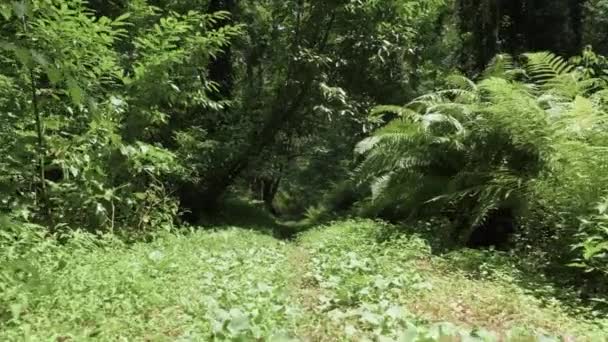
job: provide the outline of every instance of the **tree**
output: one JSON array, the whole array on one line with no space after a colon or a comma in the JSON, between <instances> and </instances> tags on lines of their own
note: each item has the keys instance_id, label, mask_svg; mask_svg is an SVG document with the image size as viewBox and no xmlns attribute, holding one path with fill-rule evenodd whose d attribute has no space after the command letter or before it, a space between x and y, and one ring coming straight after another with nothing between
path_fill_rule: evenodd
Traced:
<instances>
[{"instance_id":1,"label":"tree","mask_svg":"<svg viewBox=\"0 0 608 342\"><path fill-rule=\"evenodd\" d=\"M245 63L244 69L234 73L239 87L233 91L238 96L224 117L235 123L225 125L232 131L235 125L246 128L245 132L237 136L239 140L223 143L234 147L226 149L213 164L218 166L210 170L201 182L189 187L197 189L188 201L197 203L190 211L198 212L215 206L228 187L255 159L274 145L281 134L296 135L298 125L311 121L317 123L309 126L313 131L323 126L322 118L314 115L327 99L323 95L323 87L331 80L329 86L343 89L355 109L354 116L362 117L366 109L374 102L401 95L405 83L404 58L409 52L406 47L416 34L415 22L409 20L419 15L427 19L434 11L428 9L443 3L438 1L418 2L389 1L380 6L376 3L355 3L340 1L290 1L284 2L266 1L261 3L240 2L239 17L247 21L248 36L238 52L233 50L233 55ZM215 135L225 135L226 130L220 130ZM365 72L372 67L374 72Z\"/></svg>"},{"instance_id":2,"label":"tree","mask_svg":"<svg viewBox=\"0 0 608 342\"><path fill-rule=\"evenodd\" d=\"M1 139L3 152L9 157L2 163L3 210L26 220L49 225L53 229L77 227L93 230L110 230L125 227L140 231L171 226L178 209L170 193L170 179L191 177L191 167L178 161L172 138L180 127L167 128L167 114L177 118L195 108L216 103L206 95L214 90L195 70L205 70L212 56L222 50L240 29L231 25L212 30L211 24L227 17L224 13L206 14L193 11L182 14L171 11L164 12L143 2L123 4L133 11L113 18L98 17L91 7L96 5L82 0L58 1L36 1L17 2L0 7L4 20L0 25L6 39L0 46L5 53L0 60L0 91L9 101L2 100L4 130ZM118 11L122 7L110 5L97 11ZM136 30L126 31L132 24L131 19L139 23ZM188 121L190 128L197 122Z\"/></svg>"},{"instance_id":3,"label":"tree","mask_svg":"<svg viewBox=\"0 0 608 342\"><path fill-rule=\"evenodd\" d=\"M493 56L499 53L519 54L528 51L551 51L566 57L571 57L579 53L583 45L583 19L584 0L561 0L557 1L519 0L460 0L457 2L461 31L466 36L464 49L462 53L462 66L467 70L478 72L482 71Z\"/></svg>"}]
</instances>

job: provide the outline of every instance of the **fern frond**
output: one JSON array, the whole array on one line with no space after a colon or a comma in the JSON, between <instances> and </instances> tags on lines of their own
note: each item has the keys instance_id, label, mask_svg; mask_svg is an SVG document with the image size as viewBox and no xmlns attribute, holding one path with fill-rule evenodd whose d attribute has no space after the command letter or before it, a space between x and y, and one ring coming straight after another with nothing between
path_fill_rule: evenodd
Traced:
<instances>
[{"instance_id":1,"label":"fern frond","mask_svg":"<svg viewBox=\"0 0 608 342\"><path fill-rule=\"evenodd\" d=\"M370 200L375 201L385 192L389 185L394 174L394 172L390 172L375 179L374 179L371 185L371 190L372 196Z\"/></svg>"},{"instance_id":2,"label":"fern frond","mask_svg":"<svg viewBox=\"0 0 608 342\"><path fill-rule=\"evenodd\" d=\"M427 109L428 108L440 104L451 102L445 98L439 93L429 93L431 94L426 94L418 97L411 101L407 106L408 107Z\"/></svg>"},{"instance_id":3,"label":"fern frond","mask_svg":"<svg viewBox=\"0 0 608 342\"><path fill-rule=\"evenodd\" d=\"M399 116L404 116L407 112L412 110L410 110L402 106L390 105L381 105L373 108L370 113L370 116L379 116L383 114L389 113L396 114Z\"/></svg>"},{"instance_id":4,"label":"fern frond","mask_svg":"<svg viewBox=\"0 0 608 342\"><path fill-rule=\"evenodd\" d=\"M465 128L458 120L451 116L439 113L427 113L422 118L422 124L424 129L427 130L431 129L431 126L438 123L445 123L454 129L456 134L461 135L465 133Z\"/></svg>"},{"instance_id":5,"label":"fern frond","mask_svg":"<svg viewBox=\"0 0 608 342\"><path fill-rule=\"evenodd\" d=\"M525 70L535 83L542 85L554 79L555 78L571 72L575 69L573 65L569 64L565 59L550 52L538 52L534 53L528 53L523 55L528 59L525 65Z\"/></svg>"},{"instance_id":6,"label":"fern frond","mask_svg":"<svg viewBox=\"0 0 608 342\"><path fill-rule=\"evenodd\" d=\"M374 136L363 141L357 149L365 152L365 159L357 170L371 188L373 205L380 213L384 205L392 213L412 215L419 213L434 215L447 211L456 212L463 217L461 229L458 233L462 243L498 209L516 209L523 207L541 173L572 168L567 172L574 178L586 178L576 170L588 170L590 162L604 173L608 173L608 165L603 157L605 153L593 151L598 157L591 161L585 160L591 153L578 153L579 145L588 148L592 140L596 146L608 146L608 94L605 81L585 76L562 58L550 53L526 54L525 70L528 82L523 82L509 73L518 70L509 56L498 56L487 71L486 78L476 84L460 75L449 78L450 88L418 97L406 106L411 111L378 130ZM382 109L404 113L403 107Z\"/></svg>"},{"instance_id":7,"label":"fern frond","mask_svg":"<svg viewBox=\"0 0 608 342\"><path fill-rule=\"evenodd\" d=\"M475 92L479 89L477 89L477 85L474 81L464 76L455 74L447 77L446 80L447 84L452 87L455 87L459 89L471 92Z\"/></svg>"},{"instance_id":8,"label":"fern frond","mask_svg":"<svg viewBox=\"0 0 608 342\"><path fill-rule=\"evenodd\" d=\"M512 56L508 54L498 54L491 60L486 68L483 73L483 78L498 77L509 79L511 79L510 75L511 75L516 68Z\"/></svg>"},{"instance_id":9,"label":"fern frond","mask_svg":"<svg viewBox=\"0 0 608 342\"><path fill-rule=\"evenodd\" d=\"M377 136L373 136L365 139L359 142L355 147L355 153L359 155L362 155L373 149L376 145L380 142L381 138Z\"/></svg>"}]
</instances>

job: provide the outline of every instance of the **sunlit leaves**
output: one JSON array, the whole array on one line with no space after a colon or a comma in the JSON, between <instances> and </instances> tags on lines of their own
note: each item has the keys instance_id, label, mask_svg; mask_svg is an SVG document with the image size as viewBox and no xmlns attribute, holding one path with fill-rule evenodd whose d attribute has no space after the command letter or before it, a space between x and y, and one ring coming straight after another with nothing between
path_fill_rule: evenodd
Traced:
<instances>
[{"instance_id":1,"label":"sunlit leaves","mask_svg":"<svg viewBox=\"0 0 608 342\"><path fill-rule=\"evenodd\" d=\"M600 98L601 90L605 85L598 79L585 79L572 64L557 56L549 53L526 54L527 60L524 66L530 78L515 82L512 72L517 69L510 56L497 56L485 78L476 83L461 76L451 76L447 81L450 88L421 96L406 106L379 106L371 114L388 122L370 138L363 140L355 150L365 154L365 159L357 171L361 181L370 185L373 203L391 208L403 208L403 216L413 215L424 205L432 211L453 210L466 217L470 229L463 229L461 242L466 242L470 230L481 225L493 211L505 206L515 211L534 199L526 198L529 185L545 170L555 169L554 157L577 159L565 147L570 143L586 141L591 145L604 143L605 109ZM594 154L599 163L601 158L599 154Z\"/></svg>"},{"instance_id":2,"label":"sunlit leaves","mask_svg":"<svg viewBox=\"0 0 608 342\"><path fill-rule=\"evenodd\" d=\"M51 338L58 334L69 335L79 339L138 339L148 337L155 339L183 339L227 341L272 340L273 336L284 336L283 342L292 336L300 312L288 293L291 276L287 259L290 247L267 236L239 229L217 232L194 232L184 235L166 234L149 243L137 243L128 247L109 234L103 237L80 233L70 234L61 246L56 240L45 237L41 227L18 226L13 230L0 230L0 260L4 266L0 271L0 304L11 311L0 310L0 338L7 340L26 335L35 340ZM82 328L82 318L96 317L95 328ZM38 276L15 277L29 272Z\"/></svg>"}]
</instances>

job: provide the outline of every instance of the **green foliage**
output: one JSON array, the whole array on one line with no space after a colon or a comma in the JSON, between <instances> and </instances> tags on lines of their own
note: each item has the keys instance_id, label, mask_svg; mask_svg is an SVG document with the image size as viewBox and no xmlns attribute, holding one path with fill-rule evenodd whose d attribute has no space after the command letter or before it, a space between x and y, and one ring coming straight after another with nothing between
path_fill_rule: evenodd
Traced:
<instances>
[{"instance_id":1,"label":"green foliage","mask_svg":"<svg viewBox=\"0 0 608 342\"><path fill-rule=\"evenodd\" d=\"M15 217L47 225L53 229L84 228L92 231L128 228L138 233L171 228L178 212L177 203L167 186L170 178L189 178L193 172L192 166L179 159L181 151L168 149L174 145L172 134L166 139L149 139L165 131L169 120L167 110L170 106L187 108L215 104L205 95L215 89L212 83L201 85L202 77L198 70L205 67L241 29L235 25L213 30L210 26L229 15L223 12L208 14L191 11L183 15L146 6L145 2L131 8L138 26L134 31L130 12L111 18L97 15L84 0L56 1L35 1L15 2L13 8L3 7L5 19L0 25L0 29L7 33L0 46L7 53L0 60L0 84L3 130L0 137L3 152L8 158L2 162L2 208ZM196 122L186 121L191 129L197 129Z\"/></svg>"},{"instance_id":2,"label":"green foliage","mask_svg":"<svg viewBox=\"0 0 608 342\"><path fill-rule=\"evenodd\" d=\"M39 339L90 339L101 340L145 338L155 340L189 339L202 340L249 340L279 336L293 330L299 310L289 299L288 288L291 276L287 270L287 254L289 250L284 244L266 236L239 229L204 233L199 232L181 235L161 235L152 243L127 246L110 235L98 237L77 231L64 238L65 244L44 236L43 229L21 225L16 230L0 230L0 260L3 266L0 273L0 336L4 340Z\"/></svg>"},{"instance_id":3,"label":"green foliage","mask_svg":"<svg viewBox=\"0 0 608 342\"><path fill-rule=\"evenodd\" d=\"M537 187L574 172L591 176L584 190L579 188L575 193L563 193L561 197L572 202L576 193L598 200L596 196L603 183L602 170L606 164L602 151L605 140L603 129L605 110L602 98L605 85L601 79L586 76L565 60L550 53L526 54L523 69L517 77L510 57L498 56L489 69L488 77L476 83L459 76L450 81L455 87L419 97L405 107L379 106L372 115L392 112L398 116L358 145L357 152L365 155L365 160L358 168L358 179L371 185L371 206L377 208L376 212L392 207L402 217L422 215L456 215L461 217L455 238L462 243L467 241L473 229L481 225L494 210L507 208L521 215L528 209L534 210L535 203L551 197L539 191ZM576 162L578 158L586 159L586 164ZM555 187L555 191L563 191L564 187ZM587 163L593 158L593 168ZM573 190L581 184L571 184Z\"/></svg>"},{"instance_id":4,"label":"green foliage","mask_svg":"<svg viewBox=\"0 0 608 342\"><path fill-rule=\"evenodd\" d=\"M437 40L435 48L442 46L432 22L449 6L443 0L371 2L264 1L260 2L140 0L110 2L80 0L60 1L24 0L2 5L2 48L6 53L0 60L0 85L3 127L2 150L10 159L3 164L2 195L6 198L2 211L57 229L83 227L92 230L112 230L129 226L141 231L170 226L178 211L176 197L180 197L180 210L196 218L234 184L248 186L274 212L276 193L288 198L291 205L278 205L292 216L299 216L351 167L347 156L356 142L374 125L364 115L371 106L384 101L404 99L419 86L405 82L410 76L421 81L416 55L426 50L416 34L424 32L427 38ZM143 221L135 215L158 215Z\"/></svg>"},{"instance_id":5,"label":"green foliage","mask_svg":"<svg viewBox=\"0 0 608 342\"><path fill-rule=\"evenodd\" d=\"M289 244L255 232L234 228L204 232L158 233L151 242L126 244L111 234L98 235L77 231L59 237L49 236L43 227L3 221L0 237L0 338L7 340L87 339L98 340L123 339L241 341L259 339L275 341L300 340L343 341L364 339L422 341L442 341L448 338L469 338L478 341L498 341L500 336L508 341L535 340L536 336L551 340L548 336L566 334L589 340L601 335L604 321L570 317L561 302L546 295L546 303L536 298L518 282L520 275L507 257L469 252L440 257L432 256L427 242L416 236L406 236L388 225L371 221L352 221L338 222L303 233L296 242Z\"/></svg>"},{"instance_id":6,"label":"green foliage","mask_svg":"<svg viewBox=\"0 0 608 342\"><path fill-rule=\"evenodd\" d=\"M581 242L574 246L579 253L580 257L574 265L583 268L588 272L597 272L605 276L608 275L607 259L608 257L608 228L607 224L608 220L606 213L607 208L606 203L606 198L597 207L597 213L581 218L581 225L579 229L579 233L577 237Z\"/></svg>"},{"instance_id":7,"label":"green foliage","mask_svg":"<svg viewBox=\"0 0 608 342\"><path fill-rule=\"evenodd\" d=\"M608 61L589 46L578 56L566 59L589 42L603 51L604 0L509 5L505 2L457 0L285 0L238 1L234 0L13 0L0 3L0 240L0 308L0 339L286 340L295 336L307 339L434 340L451 337L466 340L491 340L515 327L510 337L561 333L559 326L582 335L595 330L585 319L575 323L552 296L571 293L526 276L547 269L588 298L605 304L607 240L606 224ZM246 231L174 233L180 221L252 228L287 240L308 226L349 215L410 222L402 230L369 221L349 221L311 230L292 245ZM495 252L461 251L439 259L430 252L474 242L476 234L498 235L501 229L494 219L504 217L517 228L510 246L524 261ZM415 230L431 242L398 233ZM475 300L477 292L490 299L488 306ZM453 72L480 73L477 81ZM511 56L543 47L551 51ZM438 275L453 266L459 270L451 276ZM529 317L510 319L524 308ZM446 318L457 325L432 324ZM552 24L559 35L547 34Z\"/></svg>"},{"instance_id":8,"label":"green foliage","mask_svg":"<svg viewBox=\"0 0 608 342\"><path fill-rule=\"evenodd\" d=\"M329 340L351 340L355 339L425 341L472 339L482 341L555 340L548 336L574 336L592 339L602 336L601 319L594 322L581 320L580 316L563 310L566 304L553 297L549 289L541 290L550 285L544 280L524 278L514 259L492 252L464 251L452 253L443 257L432 256L428 244L419 237L400 234L395 227L372 221L346 221L333 223L304 233L299 239L300 243L310 254L310 269L306 282L318 292L318 303L309 328L333 333ZM447 318L454 324L440 323ZM545 301L534 296L541 293ZM324 326L321 330L316 324Z\"/></svg>"}]
</instances>

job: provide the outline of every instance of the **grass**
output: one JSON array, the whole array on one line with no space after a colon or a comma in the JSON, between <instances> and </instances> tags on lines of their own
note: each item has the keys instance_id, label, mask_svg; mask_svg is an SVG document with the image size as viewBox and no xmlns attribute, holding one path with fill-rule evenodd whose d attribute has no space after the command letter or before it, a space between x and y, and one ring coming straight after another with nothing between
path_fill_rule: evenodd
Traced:
<instances>
[{"instance_id":1,"label":"grass","mask_svg":"<svg viewBox=\"0 0 608 342\"><path fill-rule=\"evenodd\" d=\"M576 308L555 298L542 282L528 282L508 258L491 253L463 251L440 257L432 255L426 241L413 235L380 240L391 227L371 221L344 221L316 228L301 234L293 241L287 242L259 232L238 228L161 234L152 242L127 245L110 236L100 238L76 232L64 245L47 238L34 227L23 227L16 232L0 234L0 341L211 341L501 341L532 341L570 336L582 341L604 341L608 333L608 320L584 318L585 307Z\"/></svg>"}]
</instances>

